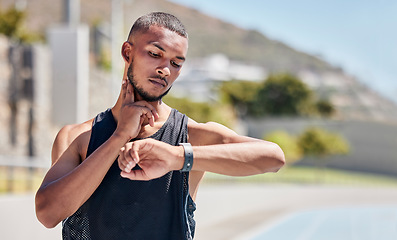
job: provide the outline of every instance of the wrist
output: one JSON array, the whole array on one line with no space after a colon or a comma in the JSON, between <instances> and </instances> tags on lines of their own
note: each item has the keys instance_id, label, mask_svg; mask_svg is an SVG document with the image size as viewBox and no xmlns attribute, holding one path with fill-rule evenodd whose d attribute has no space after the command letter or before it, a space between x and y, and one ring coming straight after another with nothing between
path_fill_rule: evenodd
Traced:
<instances>
[{"instance_id":1,"label":"wrist","mask_svg":"<svg viewBox=\"0 0 397 240\"><path fill-rule=\"evenodd\" d=\"M184 150L183 146L176 146L177 151L176 152L176 159L175 164L173 170L178 171L182 169L184 164Z\"/></svg>"},{"instance_id":2,"label":"wrist","mask_svg":"<svg viewBox=\"0 0 397 240\"><path fill-rule=\"evenodd\" d=\"M180 168L179 168L181 172L187 172L191 171L191 170L193 166L193 149L190 143L179 143L179 145L181 145L183 149L183 166Z\"/></svg>"},{"instance_id":3,"label":"wrist","mask_svg":"<svg viewBox=\"0 0 397 240\"><path fill-rule=\"evenodd\" d=\"M131 140L131 138L125 134L121 134L120 132L116 130L112 135L111 137L121 142L123 142L123 144L124 144Z\"/></svg>"}]
</instances>

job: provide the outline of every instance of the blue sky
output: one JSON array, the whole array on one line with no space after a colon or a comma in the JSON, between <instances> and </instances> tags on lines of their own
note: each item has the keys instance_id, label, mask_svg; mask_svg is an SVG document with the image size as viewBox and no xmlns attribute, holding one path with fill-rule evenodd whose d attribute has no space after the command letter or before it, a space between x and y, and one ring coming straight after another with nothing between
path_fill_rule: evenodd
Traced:
<instances>
[{"instance_id":1,"label":"blue sky","mask_svg":"<svg viewBox=\"0 0 397 240\"><path fill-rule=\"evenodd\" d=\"M299 50L318 56L336 66L340 66L348 73L357 77L360 81L397 102L397 1L389 0L284 0L171 0L177 3L192 7L207 14L235 24L241 27L260 31L270 38L279 40Z\"/></svg>"}]
</instances>

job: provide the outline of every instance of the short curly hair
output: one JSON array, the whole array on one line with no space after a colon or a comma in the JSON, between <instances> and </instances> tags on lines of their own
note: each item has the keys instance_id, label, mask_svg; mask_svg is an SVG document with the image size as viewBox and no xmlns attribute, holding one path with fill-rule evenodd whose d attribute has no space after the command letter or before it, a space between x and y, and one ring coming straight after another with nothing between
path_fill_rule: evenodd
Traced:
<instances>
[{"instance_id":1,"label":"short curly hair","mask_svg":"<svg viewBox=\"0 0 397 240\"><path fill-rule=\"evenodd\" d=\"M139 32L139 33L143 33L147 31L153 25L166 28L169 30L174 32L183 37L188 38L187 32L184 26L178 18L171 14L162 12L153 12L142 16L137 19L131 28L130 33L129 31L128 40L132 36Z\"/></svg>"}]
</instances>

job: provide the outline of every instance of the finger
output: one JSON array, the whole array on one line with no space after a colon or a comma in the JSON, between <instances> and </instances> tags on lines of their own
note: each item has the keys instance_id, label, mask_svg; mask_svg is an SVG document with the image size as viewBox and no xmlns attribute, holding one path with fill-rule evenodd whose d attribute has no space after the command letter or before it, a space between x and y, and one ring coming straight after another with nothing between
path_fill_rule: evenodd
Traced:
<instances>
[{"instance_id":1,"label":"finger","mask_svg":"<svg viewBox=\"0 0 397 240\"><path fill-rule=\"evenodd\" d=\"M135 102L134 101L134 95L133 86L129 83L127 82L126 92L125 97L123 103L123 104L127 104Z\"/></svg>"},{"instance_id":2,"label":"finger","mask_svg":"<svg viewBox=\"0 0 397 240\"><path fill-rule=\"evenodd\" d=\"M123 170L126 168L126 162L124 156L124 152L125 148L123 146L120 150L118 160L117 158L118 164L120 169Z\"/></svg>"},{"instance_id":3,"label":"finger","mask_svg":"<svg viewBox=\"0 0 397 240\"><path fill-rule=\"evenodd\" d=\"M120 170L124 170L125 168L125 167L122 163L120 154L117 159L119 168Z\"/></svg>"},{"instance_id":4,"label":"finger","mask_svg":"<svg viewBox=\"0 0 397 240\"><path fill-rule=\"evenodd\" d=\"M119 166L120 170L125 172L129 172L131 171L133 167L131 167L129 163L124 162L120 162L119 160ZM121 158L120 155L119 158ZM133 165L135 165L134 163Z\"/></svg>"},{"instance_id":5,"label":"finger","mask_svg":"<svg viewBox=\"0 0 397 240\"><path fill-rule=\"evenodd\" d=\"M120 174L123 178L127 178L131 180L147 181L151 179L145 174L144 170L135 170L128 173L126 172L121 172L121 174Z\"/></svg>"},{"instance_id":6,"label":"finger","mask_svg":"<svg viewBox=\"0 0 397 240\"><path fill-rule=\"evenodd\" d=\"M136 143L132 146L131 151L131 155L135 164L138 164L140 161L139 152L140 146L139 142L137 145Z\"/></svg>"},{"instance_id":7,"label":"finger","mask_svg":"<svg viewBox=\"0 0 397 240\"><path fill-rule=\"evenodd\" d=\"M142 110L140 118L140 125L141 125L146 122L147 122L151 125L150 126L154 127L154 119L153 121L154 116L152 114L149 109L145 108L142 108Z\"/></svg>"},{"instance_id":8,"label":"finger","mask_svg":"<svg viewBox=\"0 0 397 240\"><path fill-rule=\"evenodd\" d=\"M150 126L153 127L154 127L154 117L152 113L153 112L148 112L145 114L147 119L148 119L149 123Z\"/></svg>"},{"instance_id":9,"label":"finger","mask_svg":"<svg viewBox=\"0 0 397 240\"><path fill-rule=\"evenodd\" d=\"M145 101L139 101L134 103L139 106L148 108L149 112L150 111L154 118L154 120L158 120L159 119L159 115L157 111L154 106L153 106L147 102Z\"/></svg>"},{"instance_id":10,"label":"finger","mask_svg":"<svg viewBox=\"0 0 397 240\"><path fill-rule=\"evenodd\" d=\"M128 161L127 169L128 171L126 172L130 172L137 164L136 158L133 153L131 148L128 152L128 158L129 156Z\"/></svg>"},{"instance_id":11,"label":"finger","mask_svg":"<svg viewBox=\"0 0 397 240\"><path fill-rule=\"evenodd\" d=\"M147 106L150 110L153 117L154 117L153 120L157 120L159 119L159 115L157 111L154 106L150 105L152 104L147 103Z\"/></svg>"},{"instance_id":12,"label":"finger","mask_svg":"<svg viewBox=\"0 0 397 240\"><path fill-rule=\"evenodd\" d=\"M127 86L128 84L126 79L123 79L122 84L121 91L122 101L124 101L126 93Z\"/></svg>"},{"instance_id":13,"label":"finger","mask_svg":"<svg viewBox=\"0 0 397 240\"><path fill-rule=\"evenodd\" d=\"M127 150L123 152L124 162L123 161L124 167L124 169L121 169L126 172L130 172L132 169L133 168L134 168L136 164L133 160L130 153L130 150Z\"/></svg>"},{"instance_id":14,"label":"finger","mask_svg":"<svg viewBox=\"0 0 397 240\"><path fill-rule=\"evenodd\" d=\"M146 104L142 101L138 102L135 102L134 105L140 107L140 114L141 119L140 120L140 124L141 124L147 119L150 125L150 126L154 127L154 124L155 120L159 118L158 114L153 114L153 111L147 106L151 104L146 103ZM156 111L155 109L154 111Z\"/></svg>"},{"instance_id":15,"label":"finger","mask_svg":"<svg viewBox=\"0 0 397 240\"><path fill-rule=\"evenodd\" d=\"M119 161L121 170L124 170L128 168L130 164L131 161L132 163L130 155L126 149L126 147L122 147L120 151Z\"/></svg>"}]
</instances>

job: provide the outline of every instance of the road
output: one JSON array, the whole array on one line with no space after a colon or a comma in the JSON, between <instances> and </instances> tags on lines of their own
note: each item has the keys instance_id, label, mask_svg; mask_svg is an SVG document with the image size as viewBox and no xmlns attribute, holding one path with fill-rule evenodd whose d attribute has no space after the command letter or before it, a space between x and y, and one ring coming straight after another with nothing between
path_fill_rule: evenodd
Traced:
<instances>
[{"instance_id":1,"label":"road","mask_svg":"<svg viewBox=\"0 0 397 240\"><path fill-rule=\"evenodd\" d=\"M197 224L195 240L220 240L243 239L252 232L278 221L295 212L325 207L341 207L375 205L380 206L397 205L397 188L350 187L311 185L272 185L266 184L258 185L236 184L214 185L202 185L197 196L197 210L195 214ZM52 240L61 239L61 226L59 225L54 229L46 229L36 219L34 209L34 197L32 193L25 195L6 195L0 196L0 240L22 240L29 239Z\"/></svg>"},{"instance_id":2,"label":"road","mask_svg":"<svg viewBox=\"0 0 397 240\"><path fill-rule=\"evenodd\" d=\"M314 185L240 185L223 185L204 186L199 191L197 199L197 212L196 216L197 228L197 234L195 240L216 240L247 239L243 237L250 235L250 232L254 232L264 228L296 212L313 209L361 206L382 206L397 205L397 188L349 187Z\"/></svg>"}]
</instances>

